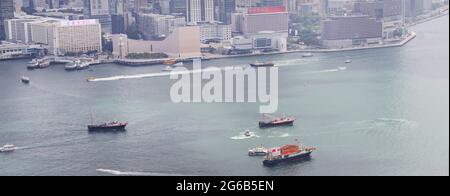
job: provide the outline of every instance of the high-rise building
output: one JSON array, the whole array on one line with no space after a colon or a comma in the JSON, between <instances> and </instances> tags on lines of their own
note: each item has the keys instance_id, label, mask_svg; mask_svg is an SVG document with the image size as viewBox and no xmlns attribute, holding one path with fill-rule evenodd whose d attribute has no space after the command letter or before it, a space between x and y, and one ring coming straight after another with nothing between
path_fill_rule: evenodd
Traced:
<instances>
[{"instance_id":1,"label":"high-rise building","mask_svg":"<svg viewBox=\"0 0 450 196\"><path fill-rule=\"evenodd\" d=\"M113 15L124 15L122 14L126 11L125 8L125 3L124 1L126 0L110 0L110 14Z\"/></svg>"},{"instance_id":2,"label":"high-rise building","mask_svg":"<svg viewBox=\"0 0 450 196\"><path fill-rule=\"evenodd\" d=\"M185 15L186 13L186 0L171 0L170 3L170 12L171 14L178 13L176 14L181 14Z\"/></svg>"},{"instance_id":3,"label":"high-rise building","mask_svg":"<svg viewBox=\"0 0 450 196\"><path fill-rule=\"evenodd\" d=\"M353 12L359 14L368 15L377 19L381 20L381 19L386 21L390 20L401 19L402 15L402 10L403 0L378 0L376 1L365 1L355 2Z\"/></svg>"},{"instance_id":4,"label":"high-rise building","mask_svg":"<svg viewBox=\"0 0 450 196\"><path fill-rule=\"evenodd\" d=\"M247 13L237 13L233 14L232 22L233 24L233 32L238 33L245 34L254 34L262 32L266 32L287 33L288 31L288 21L289 15L286 11L284 6L277 6L273 7L251 7L247 9Z\"/></svg>"},{"instance_id":5,"label":"high-rise building","mask_svg":"<svg viewBox=\"0 0 450 196\"><path fill-rule=\"evenodd\" d=\"M134 9L137 13L138 12L143 8L149 7L149 5L150 5L148 0L134 0Z\"/></svg>"},{"instance_id":6,"label":"high-rise building","mask_svg":"<svg viewBox=\"0 0 450 196\"><path fill-rule=\"evenodd\" d=\"M236 1L234 0L217 0L215 1L216 5L216 19L221 22L225 24L231 24L231 19L232 13L236 11Z\"/></svg>"},{"instance_id":7,"label":"high-rise building","mask_svg":"<svg viewBox=\"0 0 450 196\"><path fill-rule=\"evenodd\" d=\"M172 33L177 27L185 25L186 21L184 17L180 16L165 15L153 14L140 13L137 18L137 23L139 31L143 34L144 38L148 40L154 39L158 39L166 37Z\"/></svg>"},{"instance_id":8,"label":"high-rise building","mask_svg":"<svg viewBox=\"0 0 450 196\"><path fill-rule=\"evenodd\" d=\"M49 8L49 6L47 0L29 0L31 1L30 3L32 8L37 10Z\"/></svg>"},{"instance_id":9,"label":"high-rise building","mask_svg":"<svg viewBox=\"0 0 450 196\"><path fill-rule=\"evenodd\" d=\"M278 6L283 6L284 0L261 0L259 4L258 2L258 6L263 7Z\"/></svg>"},{"instance_id":10,"label":"high-rise building","mask_svg":"<svg viewBox=\"0 0 450 196\"><path fill-rule=\"evenodd\" d=\"M111 17L110 10L110 5L109 0L84 0L84 14L86 18L91 19L96 19L100 22L103 34L104 33L111 33L112 31Z\"/></svg>"},{"instance_id":11,"label":"high-rise building","mask_svg":"<svg viewBox=\"0 0 450 196\"><path fill-rule=\"evenodd\" d=\"M5 38L4 22L6 19L13 18L14 16L14 4L13 0L1 0L0 3L0 40L4 40Z\"/></svg>"},{"instance_id":12,"label":"high-rise building","mask_svg":"<svg viewBox=\"0 0 450 196\"><path fill-rule=\"evenodd\" d=\"M186 0L186 16L187 22L191 23L206 22L210 22L214 21L214 0Z\"/></svg>"},{"instance_id":13,"label":"high-rise building","mask_svg":"<svg viewBox=\"0 0 450 196\"><path fill-rule=\"evenodd\" d=\"M46 3L50 9L55 9L60 8L60 0L46 0Z\"/></svg>"},{"instance_id":14,"label":"high-rise building","mask_svg":"<svg viewBox=\"0 0 450 196\"><path fill-rule=\"evenodd\" d=\"M157 0L156 2L155 0L154 6L159 13L165 15L171 14L170 13L170 0Z\"/></svg>"}]
</instances>

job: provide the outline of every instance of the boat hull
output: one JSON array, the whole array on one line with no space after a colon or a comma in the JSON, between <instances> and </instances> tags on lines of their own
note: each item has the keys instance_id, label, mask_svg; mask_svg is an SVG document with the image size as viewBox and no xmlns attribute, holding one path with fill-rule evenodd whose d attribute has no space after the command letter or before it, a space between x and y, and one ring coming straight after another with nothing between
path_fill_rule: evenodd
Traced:
<instances>
[{"instance_id":1,"label":"boat hull","mask_svg":"<svg viewBox=\"0 0 450 196\"><path fill-rule=\"evenodd\" d=\"M278 159L268 160L264 160L263 163L264 166L271 167L275 166L281 163L295 162L299 162L310 159L312 151L311 152L307 152L303 153L293 156Z\"/></svg>"},{"instance_id":2,"label":"boat hull","mask_svg":"<svg viewBox=\"0 0 450 196\"><path fill-rule=\"evenodd\" d=\"M251 67L272 67L275 65L272 63L268 63L264 64L250 64Z\"/></svg>"},{"instance_id":3,"label":"boat hull","mask_svg":"<svg viewBox=\"0 0 450 196\"><path fill-rule=\"evenodd\" d=\"M265 152L248 152L248 156L265 156L268 154Z\"/></svg>"},{"instance_id":4,"label":"boat hull","mask_svg":"<svg viewBox=\"0 0 450 196\"><path fill-rule=\"evenodd\" d=\"M263 122L259 122L259 127L262 128L269 128L273 127L286 126L292 126L294 125L294 121L286 121L288 122L279 123Z\"/></svg>"},{"instance_id":5,"label":"boat hull","mask_svg":"<svg viewBox=\"0 0 450 196\"><path fill-rule=\"evenodd\" d=\"M99 126L89 125L88 127L88 131L125 131L126 125L114 126Z\"/></svg>"}]
</instances>

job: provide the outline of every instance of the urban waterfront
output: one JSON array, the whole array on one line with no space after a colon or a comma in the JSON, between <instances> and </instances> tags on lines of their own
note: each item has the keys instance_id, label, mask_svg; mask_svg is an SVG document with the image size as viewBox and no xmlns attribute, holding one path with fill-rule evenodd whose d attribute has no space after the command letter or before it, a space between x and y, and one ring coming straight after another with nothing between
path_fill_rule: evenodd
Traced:
<instances>
[{"instance_id":1,"label":"urban waterfront","mask_svg":"<svg viewBox=\"0 0 450 196\"><path fill-rule=\"evenodd\" d=\"M298 54L288 54L207 61L204 66L220 66L241 65L257 61L272 61L280 66L279 112L298 118L294 127L263 129L257 127L259 104L222 103L206 104L175 104L170 100L169 90L173 82L167 77L155 77L87 83L86 78L91 76L102 77L159 72L165 66L130 67L115 65L102 65L94 67L92 71L65 72L63 66L53 66L45 70L26 71L25 67L28 60L0 61L0 144L14 143L18 148L14 153L0 155L0 175L299 175L449 175L449 44L449 17L446 16L411 28L418 36L404 47L320 54L305 59ZM309 161L270 168L262 167L261 158L247 157L247 150L261 144L270 147L291 143L296 139L318 148ZM126 132L114 133L88 133L86 126L90 121L91 112L96 121L122 120L130 123ZM343 71L337 70L349 55L354 61ZM240 136L245 129L251 129L258 137L245 138ZM30 85L22 85L19 80L24 74L32 79Z\"/></svg>"}]
</instances>

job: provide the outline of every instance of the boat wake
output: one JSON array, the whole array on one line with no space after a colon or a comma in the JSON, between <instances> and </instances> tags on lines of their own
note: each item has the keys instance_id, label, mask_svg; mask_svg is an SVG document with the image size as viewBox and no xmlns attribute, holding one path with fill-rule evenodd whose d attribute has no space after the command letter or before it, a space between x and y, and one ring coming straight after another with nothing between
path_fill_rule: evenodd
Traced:
<instances>
[{"instance_id":1,"label":"boat wake","mask_svg":"<svg viewBox=\"0 0 450 196\"><path fill-rule=\"evenodd\" d=\"M237 140L249 139L254 138L258 138L261 137L257 135L253 132L250 132L250 135L248 136L245 135L245 132L241 132L243 133L240 133L240 135L231 137L230 139Z\"/></svg>"},{"instance_id":2,"label":"boat wake","mask_svg":"<svg viewBox=\"0 0 450 196\"><path fill-rule=\"evenodd\" d=\"M338 68L336 69L329 69L314 71L303 72L302 74L315 74L324 73L337 72L342 71Z\"/></svg>"},{"instance_id":3,"label":"boat wake","mask_svg":"<svg viewBox=\"0 0 450 196\"><path fill-rule=\"evenodd\" d=\"M96 171L113 175L124 176L183 176L179 174L164 173L154 172L137 172L125 171L127 172L116 170L107 169L103 169L99 168L101 169L96 169Z\"/></svg>"},{"instance_id":4,"label":"boat wake","mask_svg":"<svg viewBox=\"0 0 450 196\"><path fill-rule=\"evenodd\" d=\"M267 136L270 138L283 138L292 136L288 133L282 133L278 135L273 135Z\"/></svg>"}]
</instances>

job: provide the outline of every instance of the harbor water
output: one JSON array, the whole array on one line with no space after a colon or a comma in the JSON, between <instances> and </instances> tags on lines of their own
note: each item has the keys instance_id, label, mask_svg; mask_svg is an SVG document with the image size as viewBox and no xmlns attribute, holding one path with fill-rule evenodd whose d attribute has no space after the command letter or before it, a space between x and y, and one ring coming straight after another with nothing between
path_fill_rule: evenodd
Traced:
<instances>
[{"instance_id":1,"label":"harbor water","mask_svg":"<svg viewBox=\"0 0 450 196\"><path fill-rule=\"evenodd\" d=\"M170 88L174 81L165 76L146 77L129 79L113 79L96 82L85 82L88 77L134 76L138 74L159 73L165 66L128 67L117 65L99 65L90 70L66 72L63 65L54 65L47 69L26 71L27 60L0 61L0 145L13 144L17 146L16 152L0 155L0 175L294 175L298 176L321 175L449 175L449 17L447 16L412 27L417 34L416 38L403 47L345 52L316 54L312 57L302 59L301 54L289 54L216 60L204 62L204 66L214 66L221 67L247 64L257 61L271 61L279 66L279 105L278 114L285 114L296 118L295 126L266 129L258 129L259 103L173 103L170 98ZM260 145L271 147L291 143L297 139L303 143L317 148L309 161L269 168L262 166L262 157L247 157L247 150ZM91 114L94 122L115 121L125 121L129 123L126 132L108 133L88 133L86 125L91 122ZM20 82L22 75L31 79L29 86ZM253 132L251 137L242 136L246 128ZM343 63L348 57L352 57L352 63ZM345 65L345 70L337 69Z\"/></svg>"}]
</instances>

